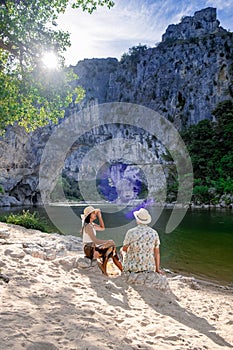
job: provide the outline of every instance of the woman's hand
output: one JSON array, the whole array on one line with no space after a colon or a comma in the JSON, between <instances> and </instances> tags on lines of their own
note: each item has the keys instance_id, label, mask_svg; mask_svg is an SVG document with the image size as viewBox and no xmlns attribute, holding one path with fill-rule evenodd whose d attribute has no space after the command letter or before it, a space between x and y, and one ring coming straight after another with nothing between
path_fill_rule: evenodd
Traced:
<instances>
[{"instance_id":1,"label":"woman's hand","mask_svg":"<svg viewBox=\"0 0 233 350\"><path fill-rule=\"evenodd\" d=\"M101 216L101 211L98 207L95 211L96 215L99 217L100 214Z\"/></svg>"},{"instance_id":2,"label":"woman's hand","mask_svg":"<svg viewBox=\"0 0 233 350\"><path fill-rule=\"evenodd\" d=\"M105 228L104 222L102 216L101 210L98 207L95 211L95 213L98 219L99 223L99 225L95 224L94 225L95 229L99 231L103 231Z\"/></svg>"},{"instance_id":3,"label":"woman's hand","mask_svg":"<svg viewBox=\"0 0 233 350\"><path fill-rule=\"evenodd\" d=\"M107 243L114 244L115 246L115 242L112 240L107 240Z\"/></svg>"}]
</instances>

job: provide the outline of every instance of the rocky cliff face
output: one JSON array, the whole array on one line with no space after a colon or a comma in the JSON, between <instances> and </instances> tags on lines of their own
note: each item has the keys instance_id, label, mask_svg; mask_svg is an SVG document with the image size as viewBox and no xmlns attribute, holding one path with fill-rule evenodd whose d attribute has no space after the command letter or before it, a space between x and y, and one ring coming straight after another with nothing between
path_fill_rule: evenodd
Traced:
<instances>
[{"instance_id":1,"label":"rocky cliff face","mask_svg":"<svg viewBox=\"0 0 233 350\"><path fill-rule=\"evenodd\" d=\"M186 125L195 124L204 119L212 119L211 112L220 101L233 98L233 33L227 31L221 27L219 22L216 18L216 9L208 8L195 13L193 17L184 17L179 24L169 26L162 38L162 42L155 48L138 47L129 55L124 55L119 63L112 59L100 60L86 60L79 62L75 68L81 82L87 91L86 100L95 99L100 103L116 101L121 102L130 102L146 106L159 112L176 125L179 129Z\"/></svg>"},{"instance_id":2,"label":"rocky cliff face","mask_svg":"<svg viewBox=\"0 0 233 350\"><path fill-rule=\"evenodd\" d=\"M39 180L38 175L41 156L42 152L51 132L51 127L48 127L41 129L31 134L27 134L22 128L14 127L16 128L9 128L6 134L6 138L2 140L0 138L0 186L3 188L4 192L0 194L0 206L34 205L40 202L40 195L38 185Z\"/></svg>"},{"instance_id":3,"label":"rocky cliff face","mask_svg":"<svg viewBox=\"0 0 233 350\"><path fill-rule=\"evenodd\" d=\"M210 7L205 9L195 12L194 16L185 16L179 24L175 25L173 24L169 25L165 33L162 37L162 41L173 40L190 40L191 38L195 38L205 36L212 33L216 33L224 31L220 26L220 22L216 19L216 9Z\"/></svg>"},{"instance_id":4,"label":"rocky cliff face","mask_svg":"<svg viewBox=\"0 0 233 350\"><path fill-rule=\"evenodd\" d=\"M86 97L78 107L80 110L88 104L101 104L107 102L128 102L148 107L158 112L169 120L179 129L187 125L198 123L201 119L212 118L211 112L220 101L233 98L233 34L220 27L220 23L216 18L216 9L208 8L195 13L193 17L184 17L179 24L169 26L157 47L147 49L143 46L139 46L123 56L120 62L114 58L100 59L90 59L79 62L74 68L79 77L77 84L82 85L86 91ZM37 204L40 200L40 195L38 187L38 174L42 152L47 141L51 134L57 127L49 126L29 135L25 134L21 129L8 130L6 140L0 140L0 185L4 190L5 194L0 194L0 205ZM77 175L83 158L92 148L94 144L99 144L107 139L112 139L121 134L122 138L138 140L146 148L158 157L159 163L165 165L163 155L166 151L156 139L151 139L150 135L144 131L133 128L127 128L117 125L105 126L84 135L74 144L68 153L63 169L65 175L77 181ZM109 184L109 178L114 178L121 188L121 193L128 193L130 188L134 191L137 186L132 185L128 180L136 176L138 169L134 170L135 157L133 153L137 152L140 160L140 150L129 149L126 157L117 156L111 163L108 168L102 175ZM75 129L75 125L70 122L70 130ZM125 178L119 177L119 173L126 173ZM115 192L110 190L112 197L116 196ZM67 111L67 120L72 112ZM152 170L151 177L155 176Z\"/></svg>"}]
</instances>

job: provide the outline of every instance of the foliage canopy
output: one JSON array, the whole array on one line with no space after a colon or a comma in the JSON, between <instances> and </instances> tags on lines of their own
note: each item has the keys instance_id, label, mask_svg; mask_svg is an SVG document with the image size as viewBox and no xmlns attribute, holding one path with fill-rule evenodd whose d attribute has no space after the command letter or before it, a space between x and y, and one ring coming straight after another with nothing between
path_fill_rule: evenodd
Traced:
<instances>
[{"instance_id":1,"label":"foliage canopy","mask_svg":"<svg viewBox=\"0 0 233 350\"><path fill-rule=\"evenodd\" d=\"M76 77L70 68L65 67L63 54L70 45L70 37L69 33L56 29L57 25L56 21L59 15L65 12L67 6L71 4L73 8L80 8L84 11L91 13L99 6L105 5L109 8L113 6L113 1L109 0L17 0L2 0L0 3L0 19L1 23L0 34L0 97L1 101L0 112L0 130L3 130L7 125L11 125L17 122L28 131L33 130L38 127L43 126L50 122L57 122L59 118L64 116L64 110L74 98L78 101L84 97L84 91L80 88L73 88L71 83ZM42 57L45 52L50 52L53 51L59 57L60 70L46 70L42 63Z\"/></svg>"},{"instance_id":2,"label":"foliage canopy","mask_svg":"<svg viewBox=\"0 0 233 350\"><path fill-rule=\"evenodd\" d=\"M186 131L182 133L182 137L186 144L192 160L194 175L194 201L205 202L209 203L223 194L226 193L233 194L233 151L232 147L233 133L233 103L231 100L227 100L218 104L218 105L212 113L216 121L204 120L195 125L190 126Z\"/></svg>"}]
</instances>

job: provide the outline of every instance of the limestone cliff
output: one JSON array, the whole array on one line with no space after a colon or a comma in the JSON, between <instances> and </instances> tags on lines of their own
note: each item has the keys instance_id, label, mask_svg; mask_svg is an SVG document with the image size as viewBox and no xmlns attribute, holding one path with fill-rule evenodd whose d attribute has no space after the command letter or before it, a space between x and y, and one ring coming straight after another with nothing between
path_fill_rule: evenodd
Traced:
<instances>
[{"instance_id":1,"label":"limestone cliff","mask_svg":"<svg viewBox=\"0 0 233 350\"><path fill-rule=\"evenodd\" d=\"M86 97L77 108L81 109L89 103L122 102L128 102L148 107L158 112L169 120L179 129L187 125L198 123L201 119L212 118L211 112L220 101L233 98L233 33L229 32L222 28L216 17L216 9L208 8L195 13L193 17L184 17L179 24L169 26L163 36L162 41L156 47L148 48L141 46L129 50L129 54L125 54L119 62L116 58L98 59L87 59L78 63L74 68L79 77L76 83L83 86L86 91ZM0 140L0 189L4 189L4 194L0 194L0 205L36 204L41 200L38 185L38 175L42 153L46 143L56 126L49 126L29 135L19 128L8 130L5 140ZM83 157L97 144L120 135L124 138L138 141L151 152L157 156L160 164L166 165L162 154L166 151L156 139L151 139L150 135L142 130L113 125L99 128L82 136L71 148L64 163L63 172L67 178L77 181L77 176ZM115 162L122 165L120 171L124 170L128 177L124 186L122 178L118 179L124 193L128 193L129 185L128 178L132 178L135 174L134 170L134 160L130 161L130 156L133 152L129 150L127 155L129 162L124 164L125 160L118 155ZM114 164L114 159L111 166L108 170L108 177L115 172L118 166ZM73 105L71 110L66 110L66 120L72 115ZM69 126L72 131L75 127L71 122ZM51 158L51 164L55 160ZM112 196L117 195L112 192Z\"/></svg>"},{"instance_id":2,"label":"limestone cliff","mask_svg":"<svg viewBox=\"0 0 233 350\"><path fill-rule=\"evenodd\" d=\"M207 8L195 13L193 17L184 17L179 24L169 26L157 47L147 49L143 46L136 48L128 55L123 55L121 61L117 63L114 59L98 60L85 60L78 63L75 69L80 78L80 82L87 91L86 100L97 99L99 103L116 101L121 102L130 102L150 107L163 115L175 124L179 129L186 125L195 124L204 119L212 119L211 112L220 101L233 98L233 33L227 31L221 27L219 22L216 18L216 8Z\"/></svg>"}]
</instances>

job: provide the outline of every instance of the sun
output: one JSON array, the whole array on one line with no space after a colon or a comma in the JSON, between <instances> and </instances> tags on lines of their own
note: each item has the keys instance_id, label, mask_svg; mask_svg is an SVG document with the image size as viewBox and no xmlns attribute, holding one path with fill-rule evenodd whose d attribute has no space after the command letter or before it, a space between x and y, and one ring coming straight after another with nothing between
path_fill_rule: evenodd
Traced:
<instances>
[{"instance_id":1,"label":"sun","mask_svg":"<svg viewBox=\"0 0 233 350\"><path fill-rule=\"evenodd\" d=\"M42 57L42 61L46 68L51 69L57 69L58 67L58 59L57 55L53 52L47 52L45 53L44 53Z\"/></svg>"}]
</instances>

